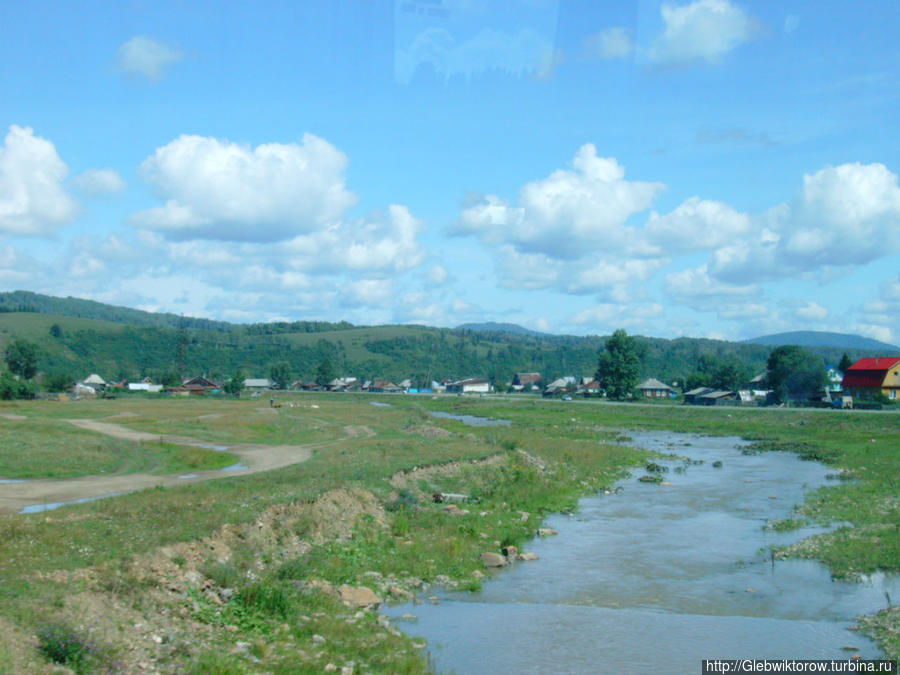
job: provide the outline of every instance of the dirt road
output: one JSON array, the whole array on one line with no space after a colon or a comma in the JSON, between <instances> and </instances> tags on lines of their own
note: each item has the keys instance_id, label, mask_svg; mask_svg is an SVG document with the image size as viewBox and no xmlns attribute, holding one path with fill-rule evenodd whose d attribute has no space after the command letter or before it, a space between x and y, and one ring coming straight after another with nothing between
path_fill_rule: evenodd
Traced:
<instances>
[{"instance_id":1,"label":"dirt road","mask_svg":"<svg viewBox=\"0 0 900 675\"><path fill-rule=\"evenodd\" d=\"M227 477L245 475L275 469L305 461L310 458L312 448L330 444L335 440L306 445L283 445L237 444L227 446L227 450L239 458L239 463L230 468L177 475L159 475L144 473L86 476L68 479L40 479L0 484L0 514L18 513L27 508L40 511L42 505L73 502L121 494L158 486L172 486L196 483ZM70 424L127 441L157 441L211 448L223 448L218 445L186 437L156 434L129 429L118 424L85 419L69 419Z\"/></svg>"}]
</instances>

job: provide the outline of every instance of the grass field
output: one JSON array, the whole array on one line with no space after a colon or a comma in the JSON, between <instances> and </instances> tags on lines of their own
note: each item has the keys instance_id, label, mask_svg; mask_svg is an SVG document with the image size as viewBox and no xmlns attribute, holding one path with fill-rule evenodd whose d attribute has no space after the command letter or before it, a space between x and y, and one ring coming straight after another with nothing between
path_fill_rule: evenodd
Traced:
<instances>
[{"instance_id":1,"label":"grass field","mask_svg":"<svg viewBox=\"0 0 900 675\"><path fill-rule=\"evenodd\" d=\"M133 412L116 420L134 429L229 443L321 443L307 462L270 472L170 489L154 489L39 515L0 517L0 653L39 672L54 651L20 639L59 623L105 647L90 668L100 670L120 661L125 672L143 659L162 672L293 672L348 665L379 672L426 672L428 661L419 644L379 623L376 612L348 609L334 597L340 584L372 587L381 595L419 594L422 583L449 582L473 591L481 585L479 553L507 544L523 545L548 512L574 509L579 496L608 486L648 455L621 444L621 429L655 429L741 436L760 441L759 451L790 450L824 461L856 479L811 494L798 517L855 524L805 542L784 554L816 557L828 563L837 577L900 568L898 415L828 411L714 409L448 397L297 395L275 410L259 400L149 399L59 403L34 402L5 407L0 412L27 416L31 437L13 420L0 419L3 443L21 433L33 448L45 437L61 456L87 440L102 445L102 437L65 426L66 418L102 418ZM434 491L467 493L477 499L473 516L450 517L427 497ZM896 611L873 618L869 629L893 657L900 653ZM513 420L513 426L476 428L428 416L429 409ZM20 471L28 454L19 452ZM374 399L391 407L371 406Z\"/></svg>"}]
</instances>

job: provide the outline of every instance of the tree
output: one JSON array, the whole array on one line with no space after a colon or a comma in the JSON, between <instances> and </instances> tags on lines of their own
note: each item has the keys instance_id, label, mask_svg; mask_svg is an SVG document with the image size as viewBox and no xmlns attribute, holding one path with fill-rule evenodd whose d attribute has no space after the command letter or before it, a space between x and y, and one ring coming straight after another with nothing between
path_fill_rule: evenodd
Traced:
<instances>
[{"instance_id":1,"label":"tree","mask_svg":"<svg viewBox=\"0 0 900 675\"><path fill-rule=\"evenodd\" d=\"M617 329L605 344L605 351L600 353L598 369L595 376L605 390L608 398L616 400L622 400L631 396L638 383L640 372L640 361L636 342L633 337L628 336L624 329Z\"/></svg>"},{"instance_id":2,"label":"tree","mask_svg":"<svg viewBox=\"0 0 900 675\"><path fill-rule=\"evenodd\" d=\"M242 370L239 367L232 376L224 385L224 390L228 393L237 396L239 396L244 387L245 380L245 376Z\"/></svg>"},{"instance_id":3,"label":"tree","mask_svg":"<svg viewBox=\"0 0 900 675\"><path fill-rule=\"evenodd\" d=\"M316 370L315 379L316 384L324 387L335 378L331 361L326 355L320 362Z\"/></svg>"},{"instance_id":4,"label":"tree","mask_svg":"<svg viewBox=\"0 0 900 675\"><path fill-rule=\"evenodd\" d=\"M286 361L280 361L272 366L270 370L270 377L273 382L278 388L283 390L288 388L292 375L290 364Z\"/></svg>"},{"instance_id":5,"label":"tree","mask_svg":"<svg viewBox=\"0 0 900 675\"><path fill-rule=\"evenodd\" d=\"M748 378L747 371L744 365L732 356L721 360L713 373L710 381L710 385L719 389L726 390L737 390Z\"/></svg>"},{"instance_id":6,"label":"tree","mask_svg":"<svg viewBox=\"0 0 900 675\"><path fill-rule=\"evenodd\" d=\"M824 363L821 358L810 353L798 346L779 346L772 351L768 359L767 380L769 388L773 390L774 397L779 402L804 399L821 391L828 384Z\"/></svg>"},{"instance_id":7,"label":"tree","mask_svg":"<svg viewBox=\"0 0 900 675\"><path fill-rule=\"evenodd\" d=\"M51 336L58 339L62 337L62 329L58 323L55 323L50 326L49 332Z\"/></svg>"},{"instance_id":8,"label":"tree","mask_svg":"<svg viewBox=\"0 0 900 675\"><path fill-rule=\"evenodd\" d=\"M37 365L38 349L35 344L22 339L16 339L7 346L6 353L6 360L10 371L14 374L27 380L31 379L37 372Z\"/></svg>"},{"instance_id":9,"label":"tree","mask_svg":"<svg viewBox=\"0 0 900 675\"><path fill-rule=\"evenodd\" d=\"M74 384L75 378L70 374L62 371L59 371L48 374L43 382L45 389L49 392L58 393L67 391Z\"/></svg>"},{"instance_id":10,"label":"tree","mask_svg":"<svg viewBox=\"0 0 900 675\"><path fill-rule=\"evenodd\" d=\"M846 373L853 364L854 363L849 357L845 351L841 359L838 367L841 373Z\"/></svg>"}]
</instances>

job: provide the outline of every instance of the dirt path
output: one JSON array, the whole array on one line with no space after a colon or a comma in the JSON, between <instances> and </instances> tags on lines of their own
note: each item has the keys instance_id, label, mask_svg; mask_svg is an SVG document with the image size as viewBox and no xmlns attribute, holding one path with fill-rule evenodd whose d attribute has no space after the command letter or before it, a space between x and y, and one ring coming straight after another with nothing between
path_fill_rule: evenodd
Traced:
<instances>
[{"instance_id":1,"label":"dirt path","mask_svg":"<svg viewBox=\"0 0 900 675\"><path fill-rule=\"evenodd\" d=\"M40 479L0 484L0 514L19 513L23 508L110 496L158 486L173 486L197 483L226 477L239 476L276 469L309 460L313 448L329 445L338 441L325 441L306 445L286 445L236 444L227 446L227 451L239 457L239 463L231 468L173 475L159 475L144 473L86 476L68 479ZM128 441L160 441L184 445L214 448L224 447L190 438L136 431L114 423L83 419L69 419L70 423L78 427Z\"/></svg>"}]
</instances>

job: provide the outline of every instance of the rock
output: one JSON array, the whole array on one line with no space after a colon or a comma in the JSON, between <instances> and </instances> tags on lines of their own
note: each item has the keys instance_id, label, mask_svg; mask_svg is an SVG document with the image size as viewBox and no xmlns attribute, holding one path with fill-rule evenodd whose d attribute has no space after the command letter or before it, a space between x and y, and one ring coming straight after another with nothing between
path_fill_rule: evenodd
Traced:
<instances>
[{"instance_id":1,"label":"rock","mask_svg":"<svg viewBox=\"0 0 900 675\"><path fill-rule=\"evenodd\" d=\"M322 636L317 634L313 634L312 639L313 643L317 644L321 644L325 642L327 640Z\"/></svg>"},{"instance_id":2,"label":"rock","mask_svg":"<svg viewBox=\"0 0 900 675\"><path fill-rule=\"evenodd\" d=\"M520 520L521 522L525 522L529 519L530 515L528 512L523 511L519 511L520 516Z\"/></svg>"},{"instance_id":3,"label":"rock","mask_svg":"<svg viewBox=\"0 0 900 675\"><path fill-rule=\"evenodd\" d=\"M537 535L541 537L553 536L558 534L558 530L551 528L538 528Z\"/></svg>"},{"instance_id":4,"label":"rock","mask_svg":"<svg viewBox=\"0 0 900 675\"><path fill-rule=\"evenodd\" d=\"M346 605L352 607L371 607L381 605L382 599L377 596L372 589L365 586L353 587L346 585L341 585L338 589L341 601Z\"/></svg>"},{"instance_id":5,"label":"rock","mask_svg":"<svg viewBox=\"0 0 900 675\"><path fill-rule=\"evenodd\" d=\"M204 596L207 600L213 604L222 606L223 602L218 594L211 590L206 590Z\"/></svg>"},{"instance_id":6,"label":"rock","mask_svg":"<svg viewBox=\"0 0 900 675\"><path fill-rule=\"evenodd\" d=\"M665 486L672 486L673 484L672 482L668 481L662 481L660 484L660 485Z\"/></svg>"},{"instance_id":7,"label":"rock","mask_svg":"<svg viewBox=\"0 0 900 675\"><path fill-rule=\"evenodd\" d=\"M394 597L405 598L410 596L409 592L397 586L390 586L388 590L389 594Z\"/></svg>"},{"instance_id":8,"label":"rock","mask_svg":"<svg viewBox=\"0 0 900 675\"><path fill-rule=\"evenodd\" d=\"M185 581L193 585L197 586L201 584L203 580L202 575L198 572L194 570L188 570L184 575Z\"/></svg>"},{"instance_id":9,"label":"rock","mask_svg":"<svg viewBox=\"0 0 900 675\"><path fill-rule=\"evenodd\" d=\"M338 671L338 667L334 664L329 662L324 668L325 672L334 672Z\"/></svg>"},{"instance_id":10,"label":"rock","mask_svg":"<svg viewBox=\"0 0 900 675\"><path fill-rule=\"evenodd\" d=\"M492 552L485 552L481 554L482 563L487 567L504 567L507 563L506 559L500 554Z\"/></svg>"},{"instance_id":11,"label":"rock","mask_svg":"<svg viewBox=\"0 0 900 675\"><path fill-rule=\"evenodd\" d=\"M479 570L475 570L474 572L473 570L472 576L479 579L483 579L485 577L484 573Z\"/></svg>"},{"instance_id":12,"label":"rock","mask_svg":"<svg viewBox=\"0 0 900 675\"><path fill-rule=\"evenodd\" d=\"M435 605L439 604L439 600L437 596L432 596L428 598L428 599L431 604Z\"/></svg>"},{"instance_id":13,"label":"rock","mask_svg":"<svg viewBox=\"0 0 900 675\"><path fill-rule=\"evenodd\" d=\"M341 675L353 675L354 671L354 667L352 665L348 665L341 668L340 673L341 671Z\"/></svg>"},{"instance_id":14,"label":"rock","mask_svg":"<svg viewBox=\"0 0 900 675\"><path fill-rule=\"evenodd\" d=\"M228 603L234 596L234 590L230 588L222 588L219 592L219 596L223 602Z\"/></svg>"},{"instance_id":15,"label":"rock","mask_svg":"<svg viewBox=\"0 0 900 675\"><path fill-rule=\"evenodd\" d=\"M408 621L417 621L417 616L413 614L406 613L400 616L401 620Z\"/></svg>"},{"instance_id":16,"label":"rock","mask_svg":"<svg viewBox=\"0 0 900 675\"><path fill-rule=\"evenodd\" d=\"M535 553L531 552L525 552L518 555L518 559L524 561L531 561L538 560L539 556Z\"/></svg>"},{"instance_id":17,"label":"rock","mask_svg":"<svg viewBox=\"0 0 900 675\"><path fill-rule=\"evenodd\" d=\"M518 551L517 547L513 546L506 546L501 549L502 554L508 558L510 562L514 561L518 555Z\"/></svg>"}]
</instances>

